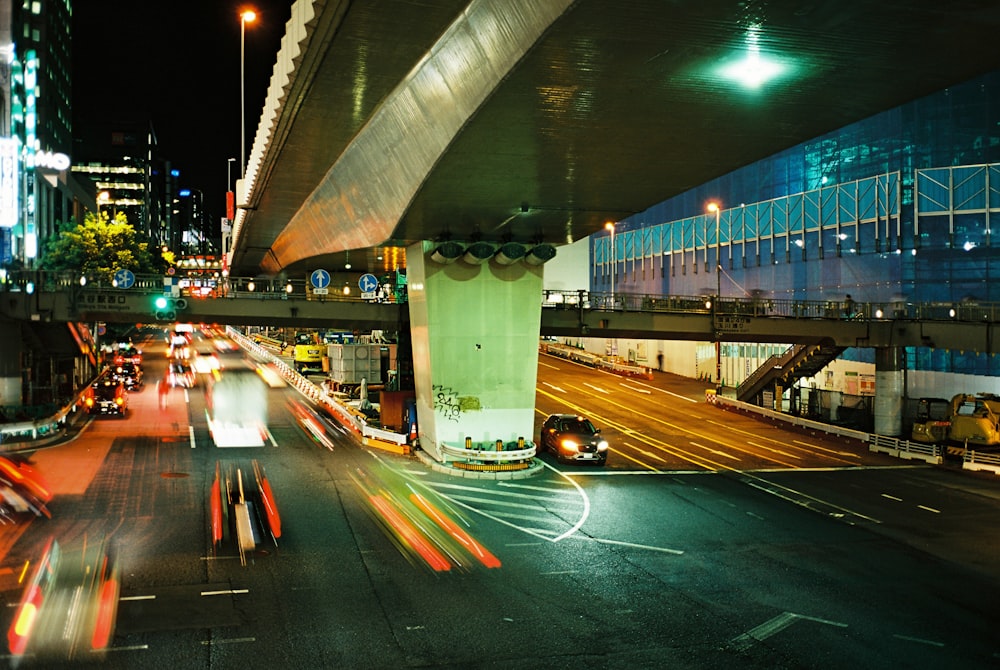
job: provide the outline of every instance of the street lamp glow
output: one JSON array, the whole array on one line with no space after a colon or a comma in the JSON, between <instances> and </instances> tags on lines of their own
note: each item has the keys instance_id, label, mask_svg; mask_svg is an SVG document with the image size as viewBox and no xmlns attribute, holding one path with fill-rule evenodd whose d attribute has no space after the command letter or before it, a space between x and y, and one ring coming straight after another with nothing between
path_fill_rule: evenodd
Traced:
<instances>
[{"instance_id":1,"label":"street lamp glow","mask_svg":"<svg viewBox=\"0 0 1000 670\"><path fill-rule=\"evenodd\" d=\"M253 22L256 18L256 12L250 9L245 9L240 14L240 68L241 90L241 158L240 173L241 179L245 177L246 154L245 137L246 133L245 126L245 29L247 24Z\"/></svg>"}]
</instances>

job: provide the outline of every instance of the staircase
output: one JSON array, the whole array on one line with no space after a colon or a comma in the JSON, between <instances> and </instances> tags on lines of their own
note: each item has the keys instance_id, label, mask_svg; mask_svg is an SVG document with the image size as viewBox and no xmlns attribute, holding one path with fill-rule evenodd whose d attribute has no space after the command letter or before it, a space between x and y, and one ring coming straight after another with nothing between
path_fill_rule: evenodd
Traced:
<instances>
[{"instance_id":1,"label":"staircase","mask_svg":"<svg viewBox=\"0 0 1000 670\"><path fill-rule=\"evenodd\" d=\"M744 402L755 402L759 394L779 381L786 387L791 386L796 380L815 375L841 354L847 347L837 347L828 341L814 344L795 344L781 354L772 356L737 387L737 399Z\"/></svg>"}]
</instances>

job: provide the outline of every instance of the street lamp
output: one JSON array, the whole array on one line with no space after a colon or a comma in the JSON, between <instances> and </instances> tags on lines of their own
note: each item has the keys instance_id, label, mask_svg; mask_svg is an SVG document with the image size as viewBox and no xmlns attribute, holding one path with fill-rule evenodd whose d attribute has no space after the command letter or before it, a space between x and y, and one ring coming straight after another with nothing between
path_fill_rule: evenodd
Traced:
<instances>
[{"instance_id":1,"label":"street lamp","mask_svg":"<svg viewBox=\"0 0 1000 670\"><path fill-rule=\"evenodd\" d=\"M717 287L716 298L718 299L721 295L721 250L720 223L721 207L719 203L713 201L708 203L707 207L707 211L715 214L716 236L716 265Z\"/></svg>"},{"instance_id":2,"label":"street lamp","mask_svg":"<svg viewBox=\"0 0 1000 670\"><path fill-rule=\"evenodd\" d=\"M256 18L256 14L253 10L247 9L240 13L240 67L241 89L241 155L240 176L242 180L245 176L245 170L246 160L245 153L246 152L245 141L245 32L246 24L253 22Z\"/></svg>"},{"instance_id":3,"label":"street lamp","mask_svg":"<svg viewBox=\"0 0 1000 670\"><path fill-rule=\"evenodd\" d=\"M708 212L715 214L716 230L716 277L717 281L715 302L716 308L716 314L718 314L718 309L721 304L720 300L721 296L721 248L720 227L721 205L717 202L713 201L708 203L706 208ZM717 392L721 390L721 341L718 331L716 330L715 338L716 360L716 371L715 380ZM716 317L715 329L718 329L718 318Z\"/></svg>"},{"instance_id":4,"label":"street lamp","mask_svg":"<svg viewBox=\"0 0 1000 670\"><path fill-rule=\"evenodd\" d=\"M614 237L615 233L615 223L610 221L605 223L605 229L610 230L611 260L611 304L613 309L615 297L614 295L615 289L616 270L615 247Z\"/></svg>"},{"instance_id":5,"label":"street lamp","mask_svg":"<svg viewBox=\"0 0 1000 670\"><path fill-rule=\"evenodd\" d=\"M101 191L97 196L96 202L97 204L97 210L98 218L100 218L101 208L102 204L105 205L110 202L110 193L107 191Z\"/></svg>"},{"instance_id":6,"label":"street lamp","mask_svg":"<svg viewBox=\"0 0 1000 670\"><path fill-rule=\"evenodd\" d=\"M231 167L231 163L237 160L235 157L227 158L227 191L232 191Z\"/></svg>"}]
</instances>

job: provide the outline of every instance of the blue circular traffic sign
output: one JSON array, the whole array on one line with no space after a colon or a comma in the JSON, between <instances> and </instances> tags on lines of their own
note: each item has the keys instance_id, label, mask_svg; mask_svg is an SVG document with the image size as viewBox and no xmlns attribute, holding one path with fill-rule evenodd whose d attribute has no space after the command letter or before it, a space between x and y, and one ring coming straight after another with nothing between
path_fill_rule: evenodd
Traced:
<instances>
[{"instance_id":1,"label":"blue circular traffic sign","mask_svg":"<svg viewBox=\"0 0 1000 670\"><path fill-rule=\"evenodd\" d=\"M129 269L119 269L114 276L115 285L119 288L123 288L127 289L132 287L135 283L135 276Z\"/></svg>"},{"instance_id":2,"label":"blue circular traffic sign","mask_svg":"<svg viewBox=\"0 0 1000 670\"><path fill-rule=\"evenodd\" d=\"M329 272L323 269L318 269L311 272L310 279L311 284L314 288L323 289L328 287L330 283L331 277Z\"/></svg>"},{"instance_id":3,"label":"blue circular traffic sign","mask_svg":"<svg viewBox=\"0 0 1000 670\"><path fill-rule=\"evenodd\" d=\"M378 279L372 274L366 273L359 278L359 288L364 293L370 293L375 291L379 285Z\"/></svg>"}]
</instances>

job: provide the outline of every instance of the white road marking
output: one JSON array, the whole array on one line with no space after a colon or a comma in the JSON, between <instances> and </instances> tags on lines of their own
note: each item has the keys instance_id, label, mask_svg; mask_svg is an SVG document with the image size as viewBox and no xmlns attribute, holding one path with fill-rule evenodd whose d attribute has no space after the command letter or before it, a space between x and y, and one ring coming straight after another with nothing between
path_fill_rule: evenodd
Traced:
<instances>
[{"instance_id":1,"label":"white road marking","mask_svg":"<svg viewBox=\"0 0 1000 670\"><path fill-rule=\"evenodd\" d=\"M548 387L561 393L566 393L566 391L560 387L554 385L547 382L543 382L545 386L549 386Z\"/></svg>"},{"instance_id":2,"label":"white road marking","mask_svg":"<svg viewBox=\"0 0 1000 670\"><path fill-rule=\"evenodd\" d=\"M893 637L901 640L908 641L939 647L943 647L946 645L944 643L936 641L919 638L903 635L898 634L894 634Z\"/></svg>"},{"instance_id":3,"label":"white road marking","mask_svg":"<svg viewBox=\"0 0 1000 670\"><path fill-rule=\"evenodd\" d=\"M203 591L199 594L202 596L229 595L238 594L244 594L249 592L249 589L225 589L227 590L209 591Z\"/></svg>"},{"instance_id":4,"label":"white road marking","mask_svg":"<svg viewBox=\"0 0 1000 670\"><path fill-rule=\"evenodd\" d=\"M120 597L118 601L130 601L147 600L151 600L156 599L156 595L143 595L141 596L134 596Z\"/></svg>"},{"instance_id":5,"label":"white road marking","mask_svg":"<svg viewBox=\"0 0 1000 670\"><path fill-rule=\"evenodd\" d=\"M704 445L692 441L691 444L696 447L700 448L715 454L721 456L732 459L733 460L740 461L740 458L727 453L715 450L708 447Z\"/></svg>"},{"instance_id":6,"label":"white road marking","mask_svg":"<svg viewBox=\"0 0 1000 670\"><path fill-rule=\"evenodd\" d=\"M649 394L653 393L649 390L638 388L621 382L620 386L639 393Z\"/></svg>"},{"instance_id":7,"label":"white road marking","mask_svg":"<svg viewBox=\"0 0 1000 670\"><path fill-rule=\"evenodd\" d=\"M845 628L847 624L801 615L789 612L785 612L733 639L731 643L736 650L745 651L758 642L762 642L771 636L779 632L799 620L805 620Z\"/></svg>"},{"instance_id":8,"label":"white road marking","mask_svg":"<svg viewBox=\"0 0 1000 670\"><path fill-rule=\"evenodd\" d=\"M917 505L918 508L927 511L940 514L941 512L940 510L922 505Z\"/></svg>"},{"instance_id":9,"label":"white road marking","mask_svg":"<svg viewBox=\"0 0 1000 670\"><path fill-rule=\"evenodd\" d=\"M685 553L684 551L670 548L653 546L634 543L587 536L577 536L572 539L595 542L597 543L628 547L677 555L681 555Z\"/></svg>"},{"instance_id":10,"label":"white road marking","mask_svg":"<svg viewBox=\"0 0 1000 670\"><path fill-rule=\"evenodd\" d=\"M651 389L653 391L660 392L691 403L696 403L703 402L703 399L698 400L685 396L681 395L640 382L635 381L635 384Z\"/></svg>"},{"instance_id":11,"label":"white road marking","mask_svg":"<svg viewBox=\"0 0 1000 670\"><path fill-rule=\"evenodd\" d=\"M188 427L190 446L194 450L196 447L196 443L195 439L193 426L189 425Z\"/></svg>"},{"instance_id":12,"label":"white road marking","mask_svg":"<svg viewBox=\"0 0 1000 670\"><path fill-rule=\"evenodd\" d=\"M785 456L791 458L798 460L802 460L800 456L776 449L771 448L756 442L748 441L748 445L752 446Z\"/></svg>"},{"instance_id":13,"label":"white road marking","mask_svg":"<svg viewBox=\"0 0 1000 670\"><path fill-rule=\"evenodd\" d=\"M609 391L603 388L585 382L584 385L592 389L601 393L607 394L611 393Z\"/></svg>"},{"instance_id":14,"label":"white road marking","mask_svg":"<svg viewBox=\"0 0 1000 670\"><path fill-rule=\"evenodd\" d=\"M650 452L641 449L631 444L625 443L624 446L628 447L650 458L658 460L662 462L667 462L666 460L659 456Z\"/></svg>"},{"instance_id":15,"label":"white road marking","mask_svg":"<svg viewBox=\"0 0 1000 670\"><path fill-rule=\"evenodd\" d=\"M902 500L901 498L887 494L883 493L882 492L881 496L888 499L901 502Z\"/></svg>"},{"instance_id":16,"label":"white road marking","mask_svg":"<svg viewBox=\"0 0 1000 670\"><path fill-rule=\"evenodd\" d=\"M809 443L797 440L793 440L793 443L801 445L806 448L814 450L824 451L830 453L841 456L855 458L861 458L860 454L849 452L833 450Z\"/></svg>"},{"instance_id":17,"label":"white road marking","mask_svg":"<svg viewBox=\"0 0 1000 670\"><path fill-rule=\"evenodd\" d=\"M225 644L256 642L256 637L245 637L243 638L215 639L216 640L205 640L200 643L204 646L218 645Z\"/></svg>"}]
</instances>

